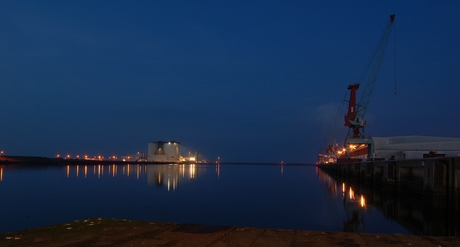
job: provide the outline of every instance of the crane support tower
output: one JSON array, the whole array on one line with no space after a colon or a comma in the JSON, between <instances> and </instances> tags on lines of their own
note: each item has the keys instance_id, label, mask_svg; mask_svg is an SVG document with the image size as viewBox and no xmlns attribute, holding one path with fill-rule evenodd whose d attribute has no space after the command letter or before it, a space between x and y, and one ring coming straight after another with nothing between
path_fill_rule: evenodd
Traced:
<instances>
[{"instance_id":1,"label":"crane support tower","mask_svg":"<svg viewBox=\"0 0 460 247\"><path fill-rule=\"evenodd\" d=\"M337 110L336 118L333 126L330 126L330 129L326 140L327 146L326 151L324 154L320 153L318 158L318 163L321 164L333 163L337 163L338 153L338 144L336 138L336 134L341 118L342 120L343 109L346 101L347 95L348 94L345 94L343 99L342 104L340 104Z\"/></svg>"},{"instance_id":2,"label":"crane support tower","mask_svg":"<svg viewBox=\"0 0 460 247\"><path fill-rule=\"evenodd\" d=\"M374 57L374 62L366 84L361 97L359 103L356 103L356 91L360 88L360 83L348 85L348 90L350 90L350 97L347 115L344 116L345 123L343 124L349 128L345 142L345 146L347 151L347 158L350 158L350 146L360 144L368 144L368 159L374 159L374 146L373 139L365 137L364 128L366 124L364 117L369 104L385 53L394 21L395 14L392 14L380 40L377 46Z\"/></svg>"}]
</instances>

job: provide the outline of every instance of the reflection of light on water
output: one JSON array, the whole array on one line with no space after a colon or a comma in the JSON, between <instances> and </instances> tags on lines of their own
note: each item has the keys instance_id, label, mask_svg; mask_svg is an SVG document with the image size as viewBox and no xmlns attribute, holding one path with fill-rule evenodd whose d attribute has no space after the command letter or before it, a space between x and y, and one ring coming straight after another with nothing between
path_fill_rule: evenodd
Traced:
<instances>
[{"instance_id":1,"label":"reflection of light on water","mask_svg":"<svg viewBox=\"0 0 460 247\"><path fill-rule=\"evenodd\" d=\"M189 167L190 165L189 170L189 178L195 178L196 166L195 164L190 164Z\"/></svg>"},{"instance_id":2,"label":"reflection of light on water","mask_svg":"<svg viewBox=\"0 0 460 247\"><path fill-rule=\"evenodd\" d=\"M179 182L179 178L181 171L182 168L183 170L183 166L181 165L169 165L165 171L165 172L167 176L167 190L170 191L172 190L175 191L177 187Z\"/></svg>"},{"instance_id":3,"label":"reflection of light on water","mask_svg":"<svg viewBox=\"0 0 460 247\"><path fill-rule=\"evenodd\" d=\"M141 179L145 176L147 176L147 182L150 184L165 188L169 191L174 191L178 188L181 178L186 179L196 179L206 167L196 164L179 164L162 165L158 166L154 165L132 164L121 165L111 164L106 165L102 164L94 164L89 165L81 164L82 165L75 165L73 169L71 165L66 165L65 169L66 177L69 178L73 176L78 178L81 174L81 178L93 178L103 178L104 176L109 176L113 178L120 175L130 177L137 179ZM208 168L215 169L218 177L220 174L220 163L215 166L208 166ZM83 170L83 174L80 173L80 166ZM119 173L118 169L122 169L122 173ZM74 168L75 173L71 174Z\"/></svg>"},{"instance_id":4,"label":"reflection of light on water","mask_svg":"<svg viewBox=\"0 0 460 247\"><path fill-rule=\"evenodd\" d=\"M220 164L217 164L216 169L216 171L219 178L220 176Z\"/></svg>"},{"instance_id":5,"label":"reflection of light on water","mask_svg":"<svg viewBox=\"0 0 460 247\"><path fill-rule=\"evenodd\" d=\"M315 170L319 180L321 182L326 186L327 191L329 195L337 195L338 193L338 186L337 182L328 175L328 174L321 170L316 167ZM343 193L342 196L344 196Z\"/></svg>"},{"instance_id":6,"label":"reflection of light on water","mask_svg":"<svg viewBox=\"0 0 460 247\"><path fill-rule=\"evenodd\" d=\"M360 197L359 201L359 205L363 208L367 207L366 206L366 203L365 198L363 194L361 194ZM354 190L350 187L349 186L348 199L351 200L355 200L355 194ZM342 183L343 198L347 197L346 196L346 187L345 183Z\"/></svg>"},{"instance_id":7,"label":"reflection of light on water","mask_svg":"<svg viewBox=\"0 0 460 247\"><path fill-rule=\"evenodd\" d=\"M65 170L66 176L67 178L71 177L71 170L75 169L75 177L80 177L80 166L82 166L84 178L87 178L93 176L98 178L102 178L108 171L109 176L115 178L118 174L118 165L114 164L110 165L96 164L98 165L77 165L73 168L69 165L66 165ZM147 166L139 164L133 165L128 164L122 166L122 174L128 176L135 175L130 173L136 173L136 179L140 179L143 175L147 174ZM93 171L94 172L90 172L91 166Z\"/></svg>"},{"instance_id":8,"label":"reflection of light on water","mask_svg":"<svg viewBox=\"0 0 460 247\"><path fill-rule=\"evenodd\" d=\"M281 165L281 175L283 175L284 171L284 165Z\"/></svg>"},{"instance_id":9,"label":"reflection of light on water","mask_svg":"<svg viewBox=\"0 0 460 247\"><path fill-rule=\"evenodd\" d=\"M4 180L3 179L3 168L0 168L0 181Z\"/></svg>"},{"instance_id":10,"label":"reflection of light on water","mask_svg":"<svg viewBox=\"0 0 460 247\"><path fill-rule=\"evenodd\" d=\"M355 199L354 192L350 186L349 194L349 198L351 199Z\"/></svg>"},{"instance_id":11,"label":"reflection of light on water","mask_svg":"<svg viewBox=\"0 0 460 247\"><path fill-rule=\"evenodd\" d=\"M97 175L99 179L101 176L101 165L98 165L98 170L97 168L98 172Z\"/></svg>"},{"instance_id":12,"label":"reflection of light on water","mask_svg":"<svg viewBox=\"0 0 460 247\"><path fill-rule=\"evenodd\" d=\"M199 175L199 165L195 164L171 164L167 165L160 165L158 166L154 165L150 166L146 166L147 179L149 184L161 188L161 187L169 191L175 191L179 186L181 179L196 179Z\"/></svg>"},{"instance_id":13,"label":"reflection of light on water","mask_svg":"<svg viewBox=\"0 0 460 247\"><path fill-rule=\"evenodd\" d=\"M362 208L366 207L365 200L364 196L362 195L361 194L360 203L361 207L364 207Z\"/></svg>"},{"instance_id":14,"label":"reflection of light on water","mask_svg":"<svg viewBox=\"0 0 460 247\"><path fill-rule=\"evenodd\" d=\"M360 188L356 191L348 184L341 182L341 189L343 204L347 217L343 224L344 231L349 231L358 232L363 228L364 216L367 209L365 200L364 195L358 193ZM338 191L337 191L340 186L336 181L336 180L320 169L316 168L316 172L318 176L319 181L324 182L328 190L329 194L336 196L338 195Z\"/></svg>"}]
</instances>

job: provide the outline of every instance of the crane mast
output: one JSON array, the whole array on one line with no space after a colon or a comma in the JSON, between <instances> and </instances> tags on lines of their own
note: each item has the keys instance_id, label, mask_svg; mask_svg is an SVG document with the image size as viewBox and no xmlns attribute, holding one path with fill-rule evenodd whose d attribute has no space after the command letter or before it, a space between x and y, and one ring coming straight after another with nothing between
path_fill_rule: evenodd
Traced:
<instances>
[{"instance_id":1,"label":"crane mast","mask_svg":"<svg viewBox=\"0 0 460 247\"><path fill-rule=\"evenodd\" d=\"M330 128L327 139L326 140L327 145L326 152L325 154L320 154L320 158L319 163L335 163L337 162L338 154L338 144L336 138L337 127L339 126L339 123L342 115L344 103L346 102L346 98L347 94L345 94L343 99L342 104L340 104L337 110L337 113L336 120L333 126L330 126Z\"/></svg>"},{"instance_id":2,"label":"crane mast","mask_svg":"<svg viewBox=\"0 0 460 247\"><path fill-rule=\"evenodd\" d=\"M368 107L374 88L382 63L386 50L393 24L395 15L391 15L388 23L378 44L374 55L375 59L369 77L365 86L361 97L359 103L356 103L356 92L360 86L360 83L349 85L348 89L350 90L350 98L347 115L345 115L345 126L349 127L347 137L345 142L345 146L349 146L351 144L368 144L368 158L373 158L374 149L373 146L373 140L365 137L364 130L365 123L364 117ZM349 148L347 148L347 153L349 156Z\"/></svg>"}]
</instances>

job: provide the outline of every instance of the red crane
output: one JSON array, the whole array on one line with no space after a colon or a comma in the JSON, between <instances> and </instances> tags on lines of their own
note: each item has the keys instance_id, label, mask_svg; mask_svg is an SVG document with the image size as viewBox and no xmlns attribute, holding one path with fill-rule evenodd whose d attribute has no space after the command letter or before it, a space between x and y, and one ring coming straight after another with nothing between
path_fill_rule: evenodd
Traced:
<instances>
[{"instance_id":1,"label":"red crane","mask_svg":"<svg viewBox=\"0 0 460 247\"><path fill-rule=\"evenodd\" d=\"M364 133L364 127L366 123L364 117L369 104L374 87L377 79L386 49L394 21L395 14L391 15L388 23L385 28L382 36L373 54L374 62L367 82L359 102L356 101L356 91L360 88L360 83L348 85L348 90L350 90L350 97L347 115L344 116L345 123L343 124L349 128L345 143L346 147L352 144L368 144L368 158L373 159L374 157L374 146L372 138L367 138ZM349 148L347 148L347 153L349 157Z\"/></svg>"}]
</instances>

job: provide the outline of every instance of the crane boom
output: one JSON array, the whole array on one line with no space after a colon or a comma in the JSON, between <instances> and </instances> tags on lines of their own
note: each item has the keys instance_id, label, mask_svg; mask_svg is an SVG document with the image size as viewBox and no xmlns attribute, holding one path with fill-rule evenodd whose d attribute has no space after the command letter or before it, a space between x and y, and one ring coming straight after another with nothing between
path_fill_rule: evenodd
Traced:
<instances>
[{"instance_id":1,"label":"crane boom","mask_svg":"<svg viewBox=\"0 0 460 247\"><path fill-rule=\"evenodd\" d=\"M387 46L394 21L395 14L390 15L390 19L377 46L377 49L375 55L375 59L367 82L364 88L362 95L358 104L355 104L356 100L355 96L360 84L354 84L349 86L348 89L351 90L350 97L348 114L345 117L345 126L350 127L349 133L347 138L364 138L364 133L363 129L365 125L364 117L369 104L378 75L380 70Z\"/></svg>"},{"instance_id":2,"label":"crane boom","mask_svg":"<svg viewBox=\"0 0 460 247\"><path fill-rule=\"evenodd\" d=\"M385 53L389 39L393 24L395 15L390 15L390 19L382 38L380 42L379 46L371 72L365 87L359 103L358 104L357 113L354 120L356 123L358 119L363 119L369 104L374 87L376 82Z\"/></svg>"},{"instance_id":3,"label":"crane boom","mask_svg":"<svg viewBox=\"0 0 460 247\"><path fill-rule=\"evenodd\" d=\"M349 158L351 146L358 144L363 144L367 145L368 151L368 159L374 159L374 142L372 138L367 138L364 133L364 128L365 124L364 117L368 107L374 88L382 63L385 53L394 21L395 14L390 15L390 19L377 46L377 48L374 54L375 59L367 82L365 86L361 97L359 103L356 104L356 92L360 85L360 83L349 85L348 89L350 90L350 98L348 112L345 118L345 126L350 127L345 142L347 158Z\"/></svg>"}]
</instances>

